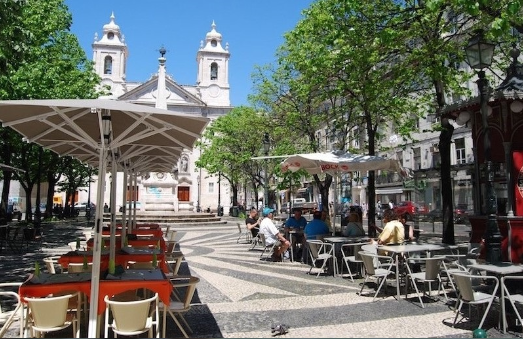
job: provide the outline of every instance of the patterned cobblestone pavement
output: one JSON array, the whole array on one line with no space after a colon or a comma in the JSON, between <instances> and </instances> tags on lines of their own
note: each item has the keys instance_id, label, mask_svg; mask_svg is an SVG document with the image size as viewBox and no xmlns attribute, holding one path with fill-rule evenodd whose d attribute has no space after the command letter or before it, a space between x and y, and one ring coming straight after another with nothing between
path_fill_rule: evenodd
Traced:
<instances>
[{"instance_id":1,"label":"patterned cobblestone pavement","mask_svg":"<svg viewBox=\"0 0 523 339\"><path fill-rule=\"evenodd\" d=\"M193 331L190 337L205 338L233 338L272 337L271 326L284 323L290 327L288 333L280 336L289 338L380 337L413 337L470 338L475 327L466 321L453 328L452 323L455 314L452 310L452 302L446 303L442 296L436 301L424 300L426 307L422 309L414 295L406 301L404 295L398 302L392 295L396 288L391 287L373 302L372 295L358 295L363 279L356 279L353 283L346 277L308 275L309 265L287 261L279 263L260 260L261 249L248 250L250 246L242 239L237 244L238 230L236 221L220 225L191 225L174 227L178 232L176 238L185 257L179 274L192 274L200 278L190 311L185 316ZM40 260L46 256L68 252L67 242L74 241L87 227L84 222L48 226L41 251L30 251L21 257L5 251L0 254L0 269L4 281L22 281L30 273L35 260ZM489 337L521 337L521 327L504 335L496 330L498 309L494 309L485 327ZM172 321L167 320L168 337L182 337L181 333ZM49 334L48 337L70 337L70 331ZM10 331L7 336L15 338L16 332Z\"/></svg>"}]
</instances>

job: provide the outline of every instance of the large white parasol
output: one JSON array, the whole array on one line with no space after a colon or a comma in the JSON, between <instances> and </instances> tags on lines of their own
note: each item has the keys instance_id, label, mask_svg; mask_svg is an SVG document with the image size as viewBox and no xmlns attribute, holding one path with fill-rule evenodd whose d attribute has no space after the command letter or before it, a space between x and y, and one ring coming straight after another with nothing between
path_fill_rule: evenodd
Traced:
<instances>
[{"instance_id":1,"label":"large white parasol","mask_svg":"<svg viewBox=\"0 0 523 339\"><path fill-rule=\"evenodd\" d=\"M328 173L334 177L335 187L337 186L338 176L343 173L350 173L356 171L365 172L379 170L388 170L397 172L403 176L407 176L408 172L403 168L398 160L385 158L377 156L354 154L346 152L331 151L333 152L305 153L288 156L281 164L282 172L290 171L295 172L299 170L304 170L311 175L324 173ZM334 198L334 216L336 216L337 197L335 193ZM333 223L333 235L335 231L335 217Z\"/></svg>"},{"instance_id":2,"label":"large white parasol","mask_svg":"<svg viewBox=\"0 0 523 339\"><path fill-rule=\"evenodd\" d=\"M97 166L100 172L98 187L97 205L102 207L107 163L109 155L112 160L121 162L125 155L125 166L132 162L139 162L142 170L151 170L167 168L176 164L182 148L191 149L210 119L126 102L102 99L50 99L48 100L24 100L0 101L0 120L4 127L10 127L17 131L29 142L33 142L62 155L70 155ZM100 276L100 262L103 209L96 209L95 240L93 248L93 271L91 289L91 300L98 300L98 287ZM97 337L97 302L91 302L89 318L89 337Z\"/></svg>"},{"instance_id":3,"label":"large white parasol","mask_svg":"<svg viewBox=\"0 0 523 339\"><path fill-rule=\"evenodd\" d=\"M364 172L378 170L389 170L407 174L400 164L398 160L382 158L384 157L349 153L347 152L321 152L319 153L314 153L298 154L292 155L285 159L281 164L282 171L285 172L289 170L294 172L302 169L311 174L328 173L334 175L358 171Z\"/></svg>"}]
</instances>

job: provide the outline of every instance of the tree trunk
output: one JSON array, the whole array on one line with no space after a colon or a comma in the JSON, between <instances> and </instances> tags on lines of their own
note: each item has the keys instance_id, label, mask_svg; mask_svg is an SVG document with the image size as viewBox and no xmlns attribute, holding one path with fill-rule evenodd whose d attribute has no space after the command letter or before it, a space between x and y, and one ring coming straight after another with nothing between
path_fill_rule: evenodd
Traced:
<instances>
[{"instance_id":1,"label":"tree trunk","mask_svg":"<svg viewBox=\"0 0 523 339\"><path fill-rule=\"evenodd\" d=\"M440 169L441 181L442 211L442 218L443 224L442 243L449 244L455 244L454 225L453 197L452 194L452 182L450 173L451 167L451 160L450 162L451 154L451 143L454 127L449 123L448 119L442 119L442 124L443 128L440 135L439 147L441 159L441 165Z\"/></svg>"},{"instance_id":2,"label":"tree trunk","mask_svg":"<svg viewBox=\"0 0 523 339\"><path fill-rule=\"evenodd\" d=\"M453 210L452 183L450 173L451 164L450 155L451 157L450 150L454 127L450 124L449 120L446 118L441 120L442 128L440 135L439 147L441 160L440 172L441 186L442 208L441 206L442 214L443 227L442 234L442 243L449 244L455 244ZM434 81L434 83L436 94L436 99L438 106L438 114L445 105L444 85L441 81Z\"/></svg>"}]
</instances>

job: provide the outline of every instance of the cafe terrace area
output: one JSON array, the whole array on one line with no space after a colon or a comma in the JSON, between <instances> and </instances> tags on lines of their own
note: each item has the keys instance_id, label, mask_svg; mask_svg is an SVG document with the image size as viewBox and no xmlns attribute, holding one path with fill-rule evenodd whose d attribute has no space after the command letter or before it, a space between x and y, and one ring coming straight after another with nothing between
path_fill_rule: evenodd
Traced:
<instances>
[{"instance_id":1,"label":"cafe terrace area","mask_svg":"<svg viewBox=\"0 0 523 339\"><path fill-rule=\"evenodd\" d=\"M187 287L175 287L176 282L181 280L187 282L190 275L198 280L188 311L183 315L189 327L179 320L188 337L272 337L271 327L283 324L288 326L288 332L281 337L470 337L481 321L485 308L472 308L471 320L466 305L460 310L454 327L458 295L447 279L443 284L446 294L438 290L438 283L433 283L430 296L419 297L411 283L407 297L405 291L406 275L417 270L426 271L427 264L416 265L415 258L444 257L438 266L438 273L450 268L461 256L470 258L467 233L457 235L460 245L450 248L439 248L439 236L425 230L416 244L409 244L397 251L391 247L382 262L393 262L383 286L375 297L378 286L371 278L363 287L364 277L369 272L360 265L348 265L354 274L352 281L343 262L344 254L337 251L336 244L323 269L321 260L314 267L298 260L271 261L261 244L253 243L243 230L243 220L236 218L225 218L223 222L212 224L163 224L156 228L141 227L144 234L128 241L128 247L151 248L150 258L147 262L152 261L154 252L169 242L172 233L176 242L175 251L183 255L178 271L172 274L174 260L168 260L158 250L156 268L145 268L145 277L134 281L141 268L131 268L130 263L140 258L136 250L131 260L116 259L117 267L123 267L127 272L115 272L112 278L106 274L100 281L101 299L97 300L101 316L101 336L105 336L104 327L106 307L103 297L129 287L134 292L125 294L124 300L143 300L149 295L140 288L147 287L159 293L159 309L158 326L153 325L152 336L185 337L169 314L164 319L162 309L170 300L170 307L187 292ZM41 241L28 243L21 249L2 247L0 266L4 282L23 283L12 291L27 297L42 288L47 294L55 285L68 291L77 287L88 295L89 273L59 273L71 261L78 261L81 267L89 266L88 255L76 257L75 252L88 251L89 242L83 239L92 229L83 220L43 225ZM507 302L505 314L501 312L501 279L505 274L499 275L469 264L462 272L484 275L475 279L475 285L493 296L492 304L482 325L490 337L520 337L522 333L514 312ZM59 257L55 275L49 274L43 259L52 256ZM46 337L72 337L74 329L70 326L61 330L47 333ZM88 320L81 312L78 316L79 337L86 337ZM4 337L20 337L19 319L16 317ZM425 288L429 294L428 285L418 281L417 286L421 294ZM40 279L34 278L36 261L40 263ZM11 309L16 305L2 302L2 311ZM30 336L30 321L23 329L25 335ZM355 243L348 239L330 239L347 244ZM486 275L496 276L493 284L487 280ZM508 320L504 334L502 317ZM106 336L114 337L113 330L109 329ZM70 282L62 276L74 275ZM402 259L394 260L402 250ZM116 283L128 286L115 288ZM80 238L80 250L75 249ZM516 292L511 285L507 291ZM150 238L164 238L159 242ZM22 297L22 306L28 306Z\"/></svg>"}]
</instances>

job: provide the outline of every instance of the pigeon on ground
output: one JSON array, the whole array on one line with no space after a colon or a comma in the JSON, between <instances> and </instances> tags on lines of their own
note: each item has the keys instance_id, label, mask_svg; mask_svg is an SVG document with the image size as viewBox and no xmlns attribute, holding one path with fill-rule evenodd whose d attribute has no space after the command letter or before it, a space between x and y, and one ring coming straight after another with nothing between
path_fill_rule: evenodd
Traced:
<instances>
[{"instance_id":1,"label":"pigeon on ground","mask_svg":"<svg viewBox=\"0 0 523 339\"><path fill-rule=\"evenodd\" d=\"M280 324L276 325L272 325L271 330L272 328L272 336L281 335L288 333L288 330L290 326L283 324Z\"/></svg>"}]
</instances>

